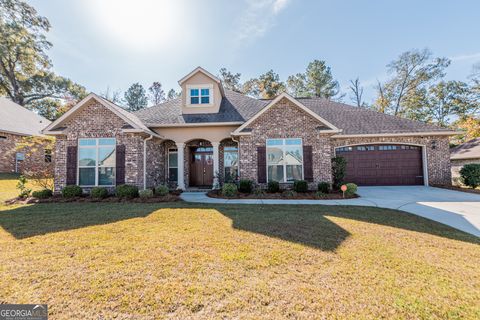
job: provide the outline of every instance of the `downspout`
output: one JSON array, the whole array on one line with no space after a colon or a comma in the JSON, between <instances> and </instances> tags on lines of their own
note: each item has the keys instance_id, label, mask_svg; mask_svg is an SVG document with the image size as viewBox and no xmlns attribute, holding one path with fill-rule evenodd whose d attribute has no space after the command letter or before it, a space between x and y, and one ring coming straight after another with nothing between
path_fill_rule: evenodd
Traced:
<instances>
[{"instance_id":1,"label":"downspout","mask_svg":"<svg viewBox=\"0 0 480 320\"><path fill-rule=\"evenodd\" d=\"M146 179L146 171L147 155L146 157L147 149L147 141L153 139L153 135L150 135L149 137L143 140L144 145L143 156L143 189L146 190L146 184L147 186Z\"/></svg>"}]
</instances>

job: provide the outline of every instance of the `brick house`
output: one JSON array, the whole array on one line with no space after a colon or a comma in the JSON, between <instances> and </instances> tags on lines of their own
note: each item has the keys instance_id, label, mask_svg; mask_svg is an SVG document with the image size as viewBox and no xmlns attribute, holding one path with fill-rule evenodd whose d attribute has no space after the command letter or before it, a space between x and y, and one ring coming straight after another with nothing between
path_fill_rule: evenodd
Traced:
<instances>
[{"instance_id":1,"label":"brick house","mask_svg":"<svg viewBox=\"0 0 480 320\"><path fill-rule=\"evenodd\" d=\"M460 178L460 171L463 166L467 164L480 164L480 138L475 138L455 147L451 149L450 156L451 160L452 182L457 185L463 184Z\"/></svg>"},{"instance_id":2,"label":"brick house","mask_svg":"<svg viewBox=\"0 0 480 320\"><path fill-rule=\"evenodd\" d=\"M52 150L48 147L48 143L43 144L43 140L39 138L39 142L34 146L26 146L26 138L34 136L41 136L41 130L45 128L50 122L50 121L4 97L0 97L0 173L11 173L16 172L20 173L31 172L52 168ZM18 147L25 145L22 149Z\"/></svg>"},{"instance_id":3,"label":"brick house","mask_svg":"<svg viewBox=\"0 0 480 320\"><path fill-rule=\"evenodd\" d=\"M446 129L320 98L296 98L284 93L271 100L259 100L223 88L221 81L210 73L199 67L179 81L182 91L181 97L134 113L130 113L95 94L91 94L43 131L56 137L55 187L57 191L70 184L78 184L87 189L99 185L110 187L125 183L144 188L165 184L182 189L197 187L211 187L221 182L239 179L251 179L263 186L270 180L275 180L286 186L299 179L308 180L312 189L321 181L331 182L331 158L339 154L348 160L346 180L361 185L424 185L449 184L451 180L449 152L449 137L453 132Z\"/></svg>"}]
</instances>

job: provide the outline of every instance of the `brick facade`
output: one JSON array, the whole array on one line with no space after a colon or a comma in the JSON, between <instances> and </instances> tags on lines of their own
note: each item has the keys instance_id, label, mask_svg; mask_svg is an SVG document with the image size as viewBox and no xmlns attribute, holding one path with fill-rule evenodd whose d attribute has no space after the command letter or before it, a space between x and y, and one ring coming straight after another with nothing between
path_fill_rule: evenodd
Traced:
<instances>
[{"instance_id":1,"label":"brick facade","mask_svg":"<svg viewBox=\"0 0 480 320\"><path fill-rule=\"evenodd\" d=\"M409 144L422 146L425 151L428 175L428 181L430 185L447 185L451 183L450 155L449 146L449 141L448 137L440 136L427 136L423 137L374 137L364 138L338 138L332 139L332 154L335 148L343 146L362 144L389 143Z\"/></svg>"},{"instance_id":2,"label":"brick facade","mask_svg":"<svg viewBox=\"0 0 480 320\"><path fill-rule=\"evenodd\" d=\"M15 172L24 173L31 173L45 170L48 171L52 170L53 166L51 162L46 162L45 151L47 149L51 149L49 142L45 140L45 143L40 142L37 144L19 149L18 148L28 137L22 136L0 131L0 173L11 173ZM20 161L16 164L16 152L23 153L25 157L25 161ZM53 155L51 158L52 162L54 161Z\"/></svg>"},{"instance_id":3,"label":"brick facade","mask_svg":"<svg viewBox=\"0 0 480 320\"><path fill-rule=\"evenodd\" d=\"M313 170L314 182L309 187L313 189L321 181L331 182L331 160L332 154L330 134L323 133L319 129L323 124L287 99L284 98L252 122L247 128L252 131L250 135L239 136L240 174L241 179L251 179L257 181L257 147L266 146L266 139L273 138L302 138L302 142L304 146L312 146L313 160Z\"/></svg>"},{"instance_id":4,"label":"brick facade","mask_svg":"<svg viewBox=\"0 0 480 320\"><path fill-rule=\"evenodd\" d=\"M125 159L125 183L138 186L143 188L143 142L144 136L136 133L123 133L121 128L127 125L125 121L119 117L95 100L91 100L70 119L66 120L64 124L64 135L57 137L55 151L56 162L54 174L55 178L55 191L58 192L66 186L66 155L68 146L78 146L78 138L107 138L112 137L116 138L117 145L125 144L126 148ZM159 170L161 167L158 162L148 158L152 170ZM159 174L153 172L148 175L151 184ZM152 141L147 144L147 151L149 144L151 150L157 148L152 146L156 142Z\"/></svg>"}]
</instances>

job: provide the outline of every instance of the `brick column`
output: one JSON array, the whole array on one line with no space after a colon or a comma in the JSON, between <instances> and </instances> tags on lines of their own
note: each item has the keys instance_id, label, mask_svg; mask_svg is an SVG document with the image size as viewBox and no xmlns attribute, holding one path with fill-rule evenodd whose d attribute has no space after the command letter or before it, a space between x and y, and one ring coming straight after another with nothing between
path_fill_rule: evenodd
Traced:
<instances>
[{"instance_id":1,"label":"brick column","mask_svg":"<svg viewBox=\"0 0 480 320\"><path fill-rule=\"evenodd\" d=\"M220 143L218 142L211 142L211 144L213 148L213 170L214 176L213 185L213 189L218 189L219 187L219 161L219 149Z\"/></svg>"}]
</instances>

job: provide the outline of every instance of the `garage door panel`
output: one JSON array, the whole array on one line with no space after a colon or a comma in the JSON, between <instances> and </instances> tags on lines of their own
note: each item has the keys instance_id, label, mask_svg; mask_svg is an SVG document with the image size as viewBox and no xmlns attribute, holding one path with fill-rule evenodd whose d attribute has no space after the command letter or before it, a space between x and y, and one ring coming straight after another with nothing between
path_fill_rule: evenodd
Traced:
<instances>
[{"instance_id":1,"label":"garage door panel","mask_svg":"<svg viewBox=\"0 0 480 320\"><path fill-rule=\"evenodd\" d=\"M337 155L344 157L347 161L345 181L349 182L353 182L359 185L423 185L423 166L421 148L415 146L391 145L366 145L354 147L345 152L337 151Z\"/></svg>"}]
</instances>

